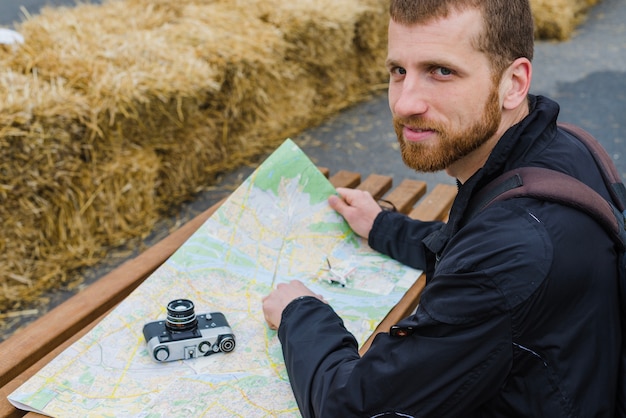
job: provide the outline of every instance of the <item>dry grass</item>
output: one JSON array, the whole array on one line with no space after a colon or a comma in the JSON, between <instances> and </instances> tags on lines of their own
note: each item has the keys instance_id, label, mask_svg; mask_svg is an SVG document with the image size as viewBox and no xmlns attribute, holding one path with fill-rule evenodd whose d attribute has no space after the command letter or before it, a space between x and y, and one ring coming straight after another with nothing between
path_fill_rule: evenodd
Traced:
<instances>
[{"instance_id":1,"label":"dry grass","mask_svg":"<svg viewBox=\"0 0 626 418\"><path fill-rule=\"evenodd\" d=\"M598 3L600 0L530 0L535 20L536 32L538 38L544 39L565 40L571 37L575 29L584 19L589 8Z\"/></svg>"},{"instance_id":2,"label":"dry grass","mask_svg":"<svg viewBox=\"0 0 626 418\"><path fill-rule=\"evenodd\" d=\"M164 211L212 185L216 176L260 156L290 136L363 99L386 83L383 60L386 47L386 3L378 0L212 0L110 0L101 5L82 4L74 8L45 9L16 28L26 38L23 46L0 48L0 217L3 227L0 233L0 315L25 309L46 290L78 280L78 269L97 263L109 249L149 233ZM592 0L533 0L540 36L562 39L568 36Z\"/></svg>"}]
</instances>

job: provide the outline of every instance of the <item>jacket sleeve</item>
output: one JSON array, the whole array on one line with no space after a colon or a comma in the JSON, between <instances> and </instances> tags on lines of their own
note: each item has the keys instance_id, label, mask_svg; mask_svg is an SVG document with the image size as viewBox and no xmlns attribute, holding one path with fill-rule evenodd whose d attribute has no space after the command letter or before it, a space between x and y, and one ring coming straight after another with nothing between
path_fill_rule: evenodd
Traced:
<instances>
[{"instance_id":1,"label":"jacket sleeve","mask_svg":"<svg viewBox=\"0 0 626 418\"><path fill-rule=\"evenodd\" d=\"M421 221L412 219L403 214L389 211L383 211L376 218L368 238L368 243L370 247L404 264L417 269L425 270L427 266L425 250L422 244L422 240L433 232L439 230L444 224L438 221L432 222Z\"/></svg>"},{"instance_id":2,"label":"jacket sleeve","mask_svg":"<svg viewBox=\"0 0 626 418\"><path fill-rule=\"evenodd\" d=\"M403 338L384 333L377 336L369 350L363 357L359 358L357 343L330 306L314 298L304 298L291 303L284 312L278 335L281 341L290 382L303 417L370 416L399 413L405 416L452 416L488 399L502 383L510 367L511 351L510 323L507 315L492 315L487 319L461 324L446 324L436 320L420 307L415 315L398 324L416 332Z\"/></svg>"}]
</instances>

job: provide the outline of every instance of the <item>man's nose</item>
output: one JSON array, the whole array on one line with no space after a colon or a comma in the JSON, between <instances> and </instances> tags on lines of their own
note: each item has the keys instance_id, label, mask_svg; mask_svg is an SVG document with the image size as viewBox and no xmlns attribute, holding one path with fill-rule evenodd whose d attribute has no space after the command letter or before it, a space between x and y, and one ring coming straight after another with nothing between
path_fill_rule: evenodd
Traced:
<instances>
[{"instance_id":1,"label":"man's nose","mask_svg":"<svg viewBox=\"0 0 626 418\"><path fill-rule=\"evenodd\" d=\"M426 93L424 88L420 86L419 80L414 77L407 77L401 82L395 83L391 83L389 89L389 102L392 113L396 116L407 117L424 114L428 109L428 103L426 99Z\"/></svg>"}]
</instances>

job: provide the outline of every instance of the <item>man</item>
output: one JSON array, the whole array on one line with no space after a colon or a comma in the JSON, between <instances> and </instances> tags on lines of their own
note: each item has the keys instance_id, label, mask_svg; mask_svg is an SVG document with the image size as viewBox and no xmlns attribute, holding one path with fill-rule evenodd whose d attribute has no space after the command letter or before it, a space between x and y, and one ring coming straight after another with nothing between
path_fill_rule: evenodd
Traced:
<instances>
[{"instance_id":1,"label":"man","mask_svg":"<svg viewBox=\"0 0 626 418\"><path fill-rule=\"evenodd\" d=\"M280 286L262 301L267 323L278 331L292 387L302 414L307 417L392 416L524 416L529 417L614 416L621 344L616 248L608 235L589 215L565 206L524 197L497 202L469 219L466 215L472 197L493 178L513 168L525 166L546 167L568 173L609 198L600 175L585 147L555 125L559 106L547 98L528 95L532 75L533 25L528 0L391 0L387 66L390 74L389 101L404 162L418 171L444 170L458 180L459 190L447 224L415 221L400 214L381 210L369 194L342 188L328 201L374 249L427 272L427 283L416 312L396 325L405 332L378 334L369 351L360 359L356 343L332 308L297 280Z\"/></svg>"}]
</instances>

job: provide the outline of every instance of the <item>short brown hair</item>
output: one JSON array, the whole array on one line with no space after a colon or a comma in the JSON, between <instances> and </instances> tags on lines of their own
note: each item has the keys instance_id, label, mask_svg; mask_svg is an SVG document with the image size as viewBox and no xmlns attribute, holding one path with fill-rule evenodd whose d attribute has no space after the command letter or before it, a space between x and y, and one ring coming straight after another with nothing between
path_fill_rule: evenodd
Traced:
<instances>
[{"instance_id":1,"label":"short brown hair","mask_svg":"<svg viewBox=\"0 0 626 418\"><path fill-rule=\"evenodd\" d=\"M524 57L532 61L534 48L534 25L529 0L391 0L390 7L390 16L393 21L406 25L426 23L432 20L444 18L454 11L460 12L470 9L480 10L484 20L484 32L476 41L476 48L485 53L491 58L494 72L498 75L502 73L507 66L517 58Z\"/></svg>"}]
</instances>

